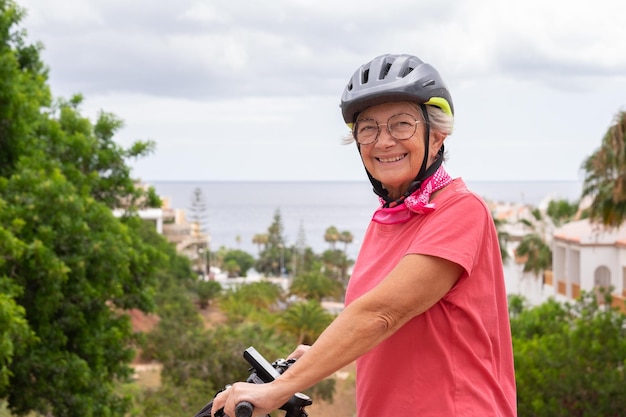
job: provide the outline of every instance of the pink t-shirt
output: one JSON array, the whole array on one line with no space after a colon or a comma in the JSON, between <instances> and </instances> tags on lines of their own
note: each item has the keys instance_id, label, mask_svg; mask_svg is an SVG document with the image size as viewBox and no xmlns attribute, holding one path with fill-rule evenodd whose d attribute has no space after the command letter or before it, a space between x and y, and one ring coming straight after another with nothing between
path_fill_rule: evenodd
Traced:
<instances>
[{"instance_id":1,"label":"pink t-shirt","mask_svg":"<svg viewBox=\"0 0 626 417\"><path fill-rule=\"evenodd\" d=\"M464 272L453 288L438 302L428 310L410 321L389 338L357 360L357 417L413 416L460 417L516 417L516 397L512 345L505 287L497 234L489 209L479 197L468 191L462 179L456 179L433 199L437 209L431 213L412 216L408 222L399 224L382 224L371 222L367 231L347 289L346 305L377 285L406 254L423 254L447 259L463 267Z\"/></svg>"}]
</instances>

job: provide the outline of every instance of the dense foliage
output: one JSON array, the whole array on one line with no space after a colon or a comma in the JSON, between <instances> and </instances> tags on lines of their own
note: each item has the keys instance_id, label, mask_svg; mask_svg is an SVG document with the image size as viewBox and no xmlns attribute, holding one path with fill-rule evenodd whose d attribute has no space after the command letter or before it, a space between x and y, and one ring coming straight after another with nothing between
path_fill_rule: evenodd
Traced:
<instances>
[{"instance_id":1,"label":"dense foliage","mask_svg":"<svg viewBox=\"0 0 626 417\"><path fill-rule=\"evenodd\" d=\"M531 309L522 308L519 298L509 303L516 308L511 316L518 395L518 416L523 417L576 417L621 416L626 408L626 315L610 308L610 295L605 299L591 293L584 293L576 303L559 303L553 300Z\"/></svg>"},{"instance_id":2,"label":"dense foliage","mask_svg":"<svg viewBox=\"0 0 626 417\"><path fill-rule=\"evenodd\" d=\"M161 307L157 307L160 319L158 326L146 335L143 346L143 359L149 361L153 360L163 365L161 386L156 390L143 393L137 400L138 416L192 415L214 396L217 391L232 382L245 380L249 374L248 366L241 354L248 346L254 346L269 360L286 357L300 342L312 343L333 318L315 300L305 303L297 302L286 309L282 308L286 294L276 285L266 282L255 282L226 290L215 299L223 316L223 322L216 321L207 329L198 315L197 310L184 300L185 293L170 291L162 296ZM327 380L308 394L331 400L334 387L334 380Z\"/></svg>"},{"instance_id":3,"label":"dense foliage","mask_svg":"<svg viewBox=\"0 0 626 417\"><path fill-rule=\"evenodd\" d=\"M0 300L0 398L5 398L12 413L25 414L31 411L58 416L100 416L123 415L129 402L117 392L117 386L130 376L129 364L134 355L132 330L126 310L135 308L147 311L154 307L153 295L158 270L167 266L167 256L145 241L142 235L143 222L133 213L141 206L158 206L160 202L152 190L145 191L136 187L125 160L145 155L151 151L152 143L137 142L128 149L120 148L112 139L122 124L114 115L102 112L94 124L79 114L80 97L52 102L47 84L47 70L39 58L40 45L26 45L25 34L16 28L23 13L12 1L0 0L0 237L0 286L2 293ZM114 217L113 208L125 209L126 214L120 218Z\"/></svg>"}]
</instances>

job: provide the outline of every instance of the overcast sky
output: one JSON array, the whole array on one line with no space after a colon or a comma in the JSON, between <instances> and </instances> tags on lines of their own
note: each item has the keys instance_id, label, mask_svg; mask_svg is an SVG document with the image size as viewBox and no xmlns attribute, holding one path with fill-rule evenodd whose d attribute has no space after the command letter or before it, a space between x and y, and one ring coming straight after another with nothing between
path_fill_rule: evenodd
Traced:
<instances>
[{"instance_id":1,"label":"overcast sky","mask_svg":"<svg viewBox=\"0 0 626 417\"><path fill-rule=\"evenodd\" d=\"M94 120L100 110L114 113L126 122L116 139L125 147L137 140L151 139L158 145L155 153L133 164L135 177L146 180L364 180L365 174L355 147L340 144L347 131L338 106L343 87L358 66L383 53L411 53L438 68L452 93L456 116L455 133L447 139L448 172L469 180L580 180L582 161L596 149L618 111L626 109L626 3L622 0L523 0L387 0L383 1L335 0L17 0L29 13L23 23L30 41L40 41L45 48L41 56L50 69L50 83L54 96L67 98L76 93L84 94L83 113Z\"/></svg>"}]
</instances>

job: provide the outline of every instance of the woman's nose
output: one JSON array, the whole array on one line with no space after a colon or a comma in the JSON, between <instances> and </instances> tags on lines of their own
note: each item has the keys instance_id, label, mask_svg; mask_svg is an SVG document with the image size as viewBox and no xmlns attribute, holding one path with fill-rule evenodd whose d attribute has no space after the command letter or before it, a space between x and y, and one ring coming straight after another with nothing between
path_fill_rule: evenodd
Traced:
<instances>
[{"instance_id":1,"label":"woman's nose","mask_svg":"<svg viewBox=\"0 0 626 417\"><path fill-rule=\"evenodd\" d=\"M391 135L387 124L380 124L379 127L379 133L377 143L379 145L386 147L394 145L396 143L396 139Z\"/></svg>"}]
</instances>

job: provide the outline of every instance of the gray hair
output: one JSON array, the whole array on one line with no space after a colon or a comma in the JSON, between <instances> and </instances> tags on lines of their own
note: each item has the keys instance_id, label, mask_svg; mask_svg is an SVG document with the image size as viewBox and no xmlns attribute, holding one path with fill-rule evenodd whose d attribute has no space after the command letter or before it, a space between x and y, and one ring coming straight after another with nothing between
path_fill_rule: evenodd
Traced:
<instances>
[{"instance_id":1,"label":"gray hair","mask_svg":"<svg viewBox=\"0 0 626 417\"><path fill-rule=\"evenodd\" d=\"M431 126L431 129L438 131L447 135L451 135L453 131L454 117L450 115L443 112L439 107L430 105L426 105L426 107Z\"/></svg>"}]
</instances>

